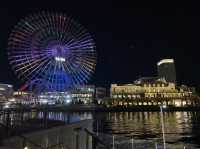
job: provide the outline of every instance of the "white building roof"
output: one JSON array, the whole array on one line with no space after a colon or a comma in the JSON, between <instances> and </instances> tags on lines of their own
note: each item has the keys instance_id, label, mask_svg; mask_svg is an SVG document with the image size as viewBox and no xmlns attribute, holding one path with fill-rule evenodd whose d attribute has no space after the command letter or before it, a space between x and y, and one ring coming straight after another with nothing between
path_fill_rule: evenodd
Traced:
<instances>
[{"instance_id":1,"label":"white building roof","mask_svg":"<svg viewBox=\"0 0 200 149\"><path fill-rule=\"evenodd\" d=\"M160 60L157 64L159 67L161 64L168 63L174 63L174 59L162 59L164 60Z\"/></svg>"}]
</instances>

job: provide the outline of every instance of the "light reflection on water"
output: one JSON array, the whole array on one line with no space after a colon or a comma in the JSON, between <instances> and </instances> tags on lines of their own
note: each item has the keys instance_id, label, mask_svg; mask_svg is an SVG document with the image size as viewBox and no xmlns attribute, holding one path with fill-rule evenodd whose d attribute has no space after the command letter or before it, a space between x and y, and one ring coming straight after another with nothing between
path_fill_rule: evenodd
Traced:
<instances>
[{"instance_id":1,"label":"light reflection on water","mask_svg":"<svg viewBox=\"0 0 200 149\"><path fill-rule=\"evenodd\" d=\"M72 123L82 121L80 120L92 119L92 113L85 112L81 113L77 112L70 113L66 112L62 113L64 112L49 112L47 116L49 120L50 119L53 120L58 120L67 122ZM39 112L37 117L39 118L43 118L44 117L43 112Z\"/></svg>"},{"instance_id":2,"label":"light reflection on water","mask_svg":"<svg viewBox=\"0 0 200 149\"><path fill-rule=\"evenodd\" d=\"M135 140L148 140L154 142L162 143L162 132L161 128L160 112L101 112L97 113L71 113L70 118L70 122L73 122L86 119L94 118L93 129L94 131L98 131L98 133L105 134L114 135L118 138L122 136L125 138L132 138ZM200 145L200 113L196 112L164 112L163 114L165 127L166 139L167 143L176 146L181 145L181 146L185 145L190 147ZM66 114L60 113L53 113L49 115L49 119L65 120ZM126 141L123 138L119 141Z\"/></svg>"},{"instance_id":3,"label":"light reflection on water","mask_svg":"<svg viewBox=\"0 0 200 149\"><path fill-rule=\"evenodd\" d=\"M94 131L98 131L100 133L128 137L134 138L134 140L149 140L154 142L158 142L162 143L162 130L160 116L160 112L102 112L92 113L86 112L80 113L76 112L70 114L70 122L76 122L81 120L90 119L94 119L93 127ZM165 127L166 139L167 143L174 144L182 144L190 146L200 145L200 113L196 112L164 112L163 114ZM49 113L49 119L62 120L67 121L68 118L67 113L57 112Z\"/></svg>"},{"instance_id":4,"label":"light reflection on water","mask_svg":"<svg viewBox=\"0 0 200 149\"><path fill-rule=\"evenodd\" d=\"M162 130L160 116L160 112L112 112L108 113L100 113L95 116L97 122L99 127L97 131L113 135L117 135L134 138L135 139L140 139L151 140L155 142L162 142ZM163 112L165 128L166 137L166 141L171 144L175 143L176 144L189 144L200 145L200 114L195 112Z\"/></svg>"},{"instance_id":5,"label":"light reflection on water","mask_svg":"<svg viewBox=\"0 0 200 149\"><path fill-rule=\"evenodd\" d=\"M128 138L132 138L135 140L148 140L154 142L162 143L162 132L161 128L160 112L99 112L95 113L85 112L80 113L76 112L71 113L55 112L49 112L47 116L49 119L65 121L66 122L72 123L87 119L94 119L93 126L93 130L98 132L102 134L109 135L122 136ZM200 145L200 113L196 112L164 112L163 114L165 126L166 139L167 143L174 144L183 144L189 146ZM43 113L37 113L31 112L33 113L25 113L24 117L40 118L44 117ZM17 117L15 114L11 115L11 120Z\"/></svg>"}]
</instances>

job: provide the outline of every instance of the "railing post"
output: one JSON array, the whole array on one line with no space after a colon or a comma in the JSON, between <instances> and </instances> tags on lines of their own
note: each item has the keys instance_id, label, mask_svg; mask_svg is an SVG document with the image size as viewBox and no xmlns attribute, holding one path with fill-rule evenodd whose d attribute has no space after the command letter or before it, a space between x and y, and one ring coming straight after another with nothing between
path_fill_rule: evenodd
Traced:
<instances>
[{"instance_id":1,"label":"railing post","mask_svg":"<svg viewBox=\"0 0 200 149\"><path fill-rule=\"evenodd\" d=\"M113 134L112 141L112 149L115 149L115 136Z\"/></svg>"},{"instance_id":2,"label":"railing post","mask_svg":"<svg viewBox=\"0 0 200 149\"><path fill-rule=\"evenodd\" d=\"M45 109L43 113L44 113L43 116L44 128L47 128L47 110Z\"/></svg>"},{"instance_id":3,"label":"railing post","mask_svg":"<svg viewBox=\"0 0 200 149\"><path fill-rule=\"evenodd\" d=\"M10 122L10 111L7 111L6 114L6 132L7 136L9 136Z\"/></svg>"},{"instance_id":4,"label":"railing post","mask_svg":"<svg viewBox=\"0 0 200 149\"><path fill-rule=\"evenodd\" d=\"M79 149L79 132L81 129L81 127L76 127L78 128L74 128L75 134L75 149Z\"/></svg>"},{"instance_id":5,"label":"railing post","mask_svg":"<svg viewBox=\"0 0 200 149\"><path fill-rule=\"evenodd\" d=\"M89 135L90 134L86 133L86 149L89 149Z\"/></svg>"},{"instance_id":6,"label":"railing post","mask_svg":"<svg viewBox=\"0 0 200 149\"><path fill-rule=\"evenodd\" d=\"M70 124L70 114L71 113L67 112L67 124Z\"/></svg>"}]
</instances>

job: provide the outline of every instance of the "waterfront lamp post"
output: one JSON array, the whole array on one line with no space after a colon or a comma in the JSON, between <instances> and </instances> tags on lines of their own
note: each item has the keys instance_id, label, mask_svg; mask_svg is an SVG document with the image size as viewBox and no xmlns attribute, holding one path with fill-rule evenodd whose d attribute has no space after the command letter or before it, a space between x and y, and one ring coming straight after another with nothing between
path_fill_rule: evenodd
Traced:
<instances>
[{"instance_id":1,"label":"waterfront lamp post","mask_svg":"<svg viewBox=\"0 0 200 149\"><path fill-rule=\"evenodd\" d=\"M166 106L160 106L161 122L162 128L163 142L163 149L166 149L166 145L165 136L165 128L164 123L163 112L163 108L166 108Z\"/></svg>"},{"instance_id":2,"label":"waterfront lamp post","mask_svg":"<svg viewBox=\"0 0 200 149\"><path fill-rule=\"evenodd\" d=\"M112 149L115 149L115 137L114 134L112 139L113 139L112 143L113 141L112 145L113 145Z\"/></svg>"}]
</instances>

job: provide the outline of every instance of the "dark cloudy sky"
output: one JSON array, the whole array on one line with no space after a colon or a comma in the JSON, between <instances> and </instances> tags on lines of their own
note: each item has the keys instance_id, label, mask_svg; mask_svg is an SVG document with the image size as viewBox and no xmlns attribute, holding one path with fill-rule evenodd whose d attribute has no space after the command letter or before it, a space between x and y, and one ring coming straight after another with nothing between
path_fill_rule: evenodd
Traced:
<instances>
[{"instance_id":1,"label":"dark cloudy sky","mask_svg":"<svg viewBox=\"0 0 200 149\"><path fill-rule=\"evenodd\" d=\"M200 62L200 10L196 4L163 4L159 6L153 4L145 5L136 5L132 3L118 3L114 1L87 1L83 0L79 1L57 1L53 2L40 0L40 2L36 1L24 1L8 2L0 5L0 16L1 20L0 25L0 66L1 70L0 75L0 82L14 84L17 88L24 83L17 79L10 67L7 58L7 41L9 34L13 27L23 17L32 13L42 11L50 11L63 12L71 16L86 28L92 35L96 43L96 47L98 54L98 58L96 71L90 82L99 85L109 86L110 83L125 83L132 82L140 76L153 76L157 75L156 62L163 58L174 58L175 60L177 71L177 79L179 84L195 85L196 87L200 87L200 72L199 68Z\"/></svg>"}]
</instances>

